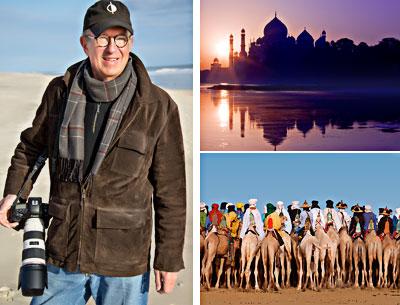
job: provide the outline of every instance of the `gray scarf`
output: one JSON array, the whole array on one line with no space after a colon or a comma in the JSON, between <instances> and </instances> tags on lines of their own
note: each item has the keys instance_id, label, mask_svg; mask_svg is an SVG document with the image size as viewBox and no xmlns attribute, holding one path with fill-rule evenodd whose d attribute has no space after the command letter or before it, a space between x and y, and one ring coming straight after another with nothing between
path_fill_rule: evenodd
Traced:
<instances>
[{"instance_id":1,"label":"gray scarf","mask_svg":"<svg viewBox=\"0 0 400 305\"><path fill-rule=\"evenodd\" d=\"M79 67L77 73L74 78L70 89L62 123L60 128L59 145L58 172L59 180L67 182L82 182L83 178L84 138L84 122L87 94L97 102L110 102L115 101L110 111L102 138L92 167L89 175L93 176L96 174L114 137L124 115L134 95L137 82L137 77L132 66L132 60L130 57L127 66L120 76L113 80L106 82L99 81L90 76L89 69L90 63L86 59Z\"/></svg>"}]
</instances>

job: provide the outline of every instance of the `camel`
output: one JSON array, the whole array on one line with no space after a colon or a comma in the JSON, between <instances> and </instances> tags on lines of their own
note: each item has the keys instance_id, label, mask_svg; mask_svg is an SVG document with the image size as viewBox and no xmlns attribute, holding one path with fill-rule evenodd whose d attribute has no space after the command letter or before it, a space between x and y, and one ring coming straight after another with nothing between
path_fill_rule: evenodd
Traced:
<instances>
[{"instance_id":1,"label":"camel","mask_svg":"<svg viewBox=\"0 0 400 305\"><path fill-rule=\"evenodd\" d=\"M297 290L305 290L308 285L309 280L312 288L310 289L318 291L318 288L315 281L315 268L319 268L315 262L313 268L311 261L314 253L314 261L316 262L319 258L319 252L321 249L318 239L314 236L311 235L308 229L306 229L306 233L300 243L296 248L295 256L298 268L298 285ZM306 265L306 276L304 282L304 286L302 286L303 280L303 275L304 265Z\"/></svg>"},{"instance_id":2,"label":"camel","mask_svg":"<svg viewBox=\"0 0 400 305\"><path fill-rule=\"evenodd\" d=\"M334 275L336 272L336 279L338 280L339 286L342 286L341 275L341 268L339 262L339 250L340 240L339 235L332 225L331 224L328 228L327 232L326 232L336 250L335 250L333 254L335 255L333 264L336 264L336 269L333 265L333 269L331 270L330 277L332 282L330 283L331 287L336 286L335 279L335 275ZM332 264L331 267L332 269Z\"/></svg>"},{"instance_id":3,"label":"camel","mask_svg":"<svg viewBox=\"0 0 400 305\"><path fill-rule=\"evenodd\" d=\"M317 283L319 283L319 288L322 288L323 284L325 284L325 259L328 258L329 265L328 271L328 275L329 279L326 284L330 286L331 288L334 283L334 267L336 256L337 248L337 244L330 239L321 226L321 225L317 224L316 227L315 235L318 241L321 248L319 252L319 260L315 259L316 279ZM319 282L319 272L318 265L319 261L321 268L321 281Z\"/></svg>"},{"instance_id":4,"label":"camel","mask_svg":"<svg viewBox=\"0 0 400 305\"><path fill-rule=\"evenodd\" d=\"M385 236L382 243L383 253L384 282L383 284L385 288L390 287L393 285L395 289L397 287L396 282L398 269L397 265L398 255L398 251L397 247L396 242L395 240L391 239L389 235L385 235ZM393 281L391 285L389 287L389 274L388 272L389 264L391 264L393 269L392 272L393 277Z\"/></svg>"},{"instance_id":5,"label":"camel","mask_svg":"<svg viewBox=\"0 0 400 305\"><path fill-rule=\"evenodd\" d=\"M394 283L395 281L397 288L398 286L397 282L398 283L400 279L400 239L398 239L396 240L397 256L397 263L396 265L397 267L394 273Z\"/></svg>"},{"instance_id":6,"label":"camel","mask_svg":"<svg viewBox=\"0 0 400 305\"><path fill-rule=\"evenodd\" d=\"M207 289L211 289L212 264L216 257L221 259L220 263L220 267L218 271L217 281L216 288L220 287L219 286L219 282L223 269L226 257L228 253L228 237L223 234L218 234L218 232L210 232L207 236L205 240L205 252L203 257L202 266L202 276L205 280ZM228 289L230 284L227 281Z\"/></svg>"},{"instance_id":7,"label":"camel","mask_svg":"<svg viewBox=\"0 0 400 305\"><path fill-rule=\"evenodd\" d=\"M201 228L200 233L200 255L202 256L204 252L205 248L205 230Z\"/></svg>"},{"instance_id":8,"label":"camel","mask_svg":"<svg viewBox=\"0 0 400 305\"><path fill-rule=\"evenodd\" d=\"M290 287L291 264L292 256L292 239L290 235L285 231L282 231L282 232L281 236L285 244L281 247L279 255L281 269L282 273L281 275L282 283L282 287Z\"/></svg>"},{"instance_id":9,"label":"camel","mask_svg":"<svg viewBox=\"0 0 400 305\"><path fill-rule=\"evenodd\" d=\"M202 261L204 255L205 245L205 231L202 227L200 230L200 260ZM201 284L203 280L202 274L202 270L200 271L201 279Z\"/></svg>"},{"instance_id":10,"label":"camel","mask_svg":"<svg viewBox=\"0 0 400 305\"><path fill-rule=\"evenodd\" d=\"M241 240L238 238L234 238L233 241L233 250L231 264L232 273L234 278L234 286L237 287L239 283L238 282L238 274L240 271L240 256ZM236 258L239 258L239 265L237 262L238 259Z\"/></svg>"},{"instance_id":11,"label":"camel","mask_svg":"<svg viewBox=\"0 0 400 305\"><path fill-rule=\"evenodd\" d=\"M279 255L280 267L281 273L282 287L290 287L291 262L292 256L292 247L291 236L284 230L285 226L285 221L286 223L287 219L283 214L280 217L281 226L279 232L279 233L283 240L284 245L280 247ZM278 281L278 278L275 279Z\"/></svg>"},{"instance_id":12,"label":"camel","mask_svg":"<svg viewBox=\"0 0 400 305\"><path fill-rule=\"evenodd\" d=\"M364 242L361 238L357 238L353 241L353 245L352 248L355 274L354 283L354 288L359 288L359 265L360 261L362 263L361 276L361 288L363 288L367 280L366 261L366 247Z\"/></svg>"},{"instance_id":13,"label":"camel","mask_svg":"<svg viewBox=\"0 0 400 305\"><path fill-rule=\"evenodd\" d=\"M378 278L377 287L381 287L383 275L382 272L382 244L380 238L375 234L377 233L373 230L366 235L365 240L366 247L368 258L368 262L369 266L368 275L369 279L368 280L370 288L374 288L372 276L372 271L373 261L377 259L378 265Z\"/></svg>"},{"instance_id":14,"label":"camel","mask_svg":"<svg viewBox=\"0 0 400 305\"><path fill-rule=\"evenodd\" d=\"M264 288L268 290L272 288L281 289L279 285L278 278L279 272L275 265L275 261L277 257L280 248L279 244L277 240L273 235L275 231L266 231L266 235L262 241L261 246L261 253L263 262L264 272ZM275 274L276 280L275 280L274 276ZM268 281L268 287L266 286ZM268 267L268 262L269 264L269 270Z\"/></svg>"},{"instance_id":15,"label":"camel","mask_svg":"<svg viewBox=\"0 0 400 305\"><path fill-rule=\"evenodd\" d=\"M352 271L353 245L352 240L347 231L347 227L345 226L339 230L339 248L340 264L341 262L340 269L340 275L339 273L340 282L342 286L347 284L346 283L350 284ZM346 279L346 272L349 275Z\"/></svg>"},{"instance_id":16,"label":"camel","mask_svg":"<svg viewBox=\"0 0 400 305\"><path fill-rule=\"evenodd\" d=\"M241 251L241 271L240 278L241 276L240 287L244 286L243 285L244 274L246 277L246 290L250 289L250 281L251 265L254 258L256 258L255 265L254 273L255 277L255 289L257 290L259 289L258 280L258 267L257 269L260 254L259 253L259 247L258 234L256 234L256 230L254 226L253 228L249 229L246 234L242 240Z\"/></svg>"}]
</instances>

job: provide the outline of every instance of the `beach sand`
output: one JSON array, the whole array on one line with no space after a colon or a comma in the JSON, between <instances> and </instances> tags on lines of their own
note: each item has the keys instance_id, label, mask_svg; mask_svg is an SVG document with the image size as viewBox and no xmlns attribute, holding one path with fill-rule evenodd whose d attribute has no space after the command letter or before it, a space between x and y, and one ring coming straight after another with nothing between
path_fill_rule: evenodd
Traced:
<instances>
[{"instance_id":1,"label":"beach sand","mask_svg":"<svg viewBox=\"0 0 400 305\"><path fill-rule=\"evenodd\" d=\"M31 125L36 110L40 102L43 93L52 76L38 74L0 73L0 126L0 137L1 141L0 150L0 184L3 190L8 167L15 148L19 141L20 132ZM155 292L154 285L154 277L152 273L149 297L149 305L187 305L192 303L192 201L192 90L172 90L166 89L178 105L183 129L187 171L188 203L186 227L187 225L184 253L185 269L179 273L177 286L171 295L161 295ZM7 304L16 304L20 305L29 304L30 298L23 297L20 292L16 290L18 274L21 261L22 245L22 233L0 227L0 305ZM48 170L43 170L30 196L40 196L48 203L49 185ZM92 299L88 304L95 304Z\"/></svg>"},{"instance_id":2,"label":"beach sand","mask_svg":"<svg viewBox=\"0 0 400 305\"><path fill-rule=\"evenodd\" d=\"M317 292L309 290L302 292L294 288L290 288L277 292L270 293L252 291L248 292L241 292L236 289L229 291L226 289L212 290L200 293L201 305L260 305L264 304L273 305L312 305L333 304L337 305L352 304L379 305L385 304L400 305L400 291L397 289L356 289L350 288L338 289L324 289Z\"/></svg>"}]
</instances>

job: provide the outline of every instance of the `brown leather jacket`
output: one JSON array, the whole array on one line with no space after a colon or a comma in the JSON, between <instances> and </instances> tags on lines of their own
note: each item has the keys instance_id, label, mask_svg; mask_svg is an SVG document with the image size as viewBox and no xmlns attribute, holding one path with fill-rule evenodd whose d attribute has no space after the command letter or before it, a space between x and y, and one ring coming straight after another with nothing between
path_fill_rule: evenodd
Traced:
<instances>
[{"instance_id":1,"label":"brown leather jacket","mask_svg":"<svg viewBox=\"0 0 400 305\"><path fill-rule=\"evenodd\" d=\"M125 115L118 131L97 174L90 185L58 181L53 162L49 162L51 181L49 205L49 213L53 218L48 230L47 247L48 262L71 271L79 270L85 273L94 273L111 276L131 276L141 274L150 269L150 253L153 207L155 216L155 248L154 268L163 271L178 271L184 267L182 256L185 230L186 198L185 171L183 143L178 108L166 92L152 84L143 64L135 55L131 54L133 58L133 65L138 78L136 93ZM22 185L29 169L42 151L47 151L50 160L54 159L57 150L54 146L56 142L60 113L67 96L67 89L71 84L79 63L70 67L64 76L53 79L48 86L31 127L22 132L21 141L16 148L8 173L4 194L16 194Z\"/></svg>"}]
</instances>

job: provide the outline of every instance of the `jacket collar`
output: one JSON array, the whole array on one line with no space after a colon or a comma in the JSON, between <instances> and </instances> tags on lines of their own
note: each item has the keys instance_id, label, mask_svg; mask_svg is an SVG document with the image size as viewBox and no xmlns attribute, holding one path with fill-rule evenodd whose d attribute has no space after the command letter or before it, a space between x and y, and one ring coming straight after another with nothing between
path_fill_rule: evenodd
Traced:
<instances>
[{"instance_id":1,"label":"jacket collar","mask_svg":"<svg viewBox=\"0 0 400 305\"><path fill-rule=\"evenodd\" d=\"M109 147L108 151L106 155L111 151L112 147L114 147L118 140L125 132L128 128L137 118L145 104L153 103L157 99L153 95L153 85L142 61L134 54L130 53L132 60L132 64L137 76L137 82L136 91L133 100L130 104L123 118L115 136ZM68 68L63 78L65 84L67 88L70 88L73 80L82 61L76 63ZM140 132L146 133L147 130L137 130Z\"/></svg>"}]
</instances>

